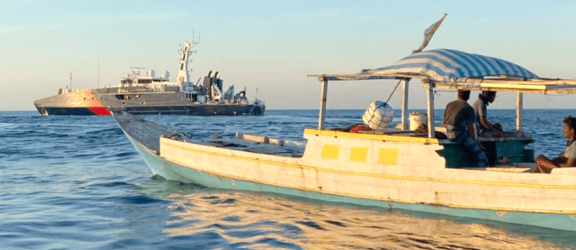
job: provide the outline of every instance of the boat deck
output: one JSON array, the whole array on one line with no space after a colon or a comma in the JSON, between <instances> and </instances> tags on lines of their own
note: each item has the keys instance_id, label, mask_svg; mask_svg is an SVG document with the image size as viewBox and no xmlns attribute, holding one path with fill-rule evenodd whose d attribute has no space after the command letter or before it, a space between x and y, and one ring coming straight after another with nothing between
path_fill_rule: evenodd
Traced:
<instances>
[{"instance_id":1,"label":"boat deck","mask_svg":"<svg viewBox=\"0 0 576 250\"><path fill-rule=\"evenodd\" d=\"M201 142L201 144L230 149L244 151L267 154L291 157L301 157L304 153L306 143L304 142L291 141L255 135L245 134L237 132L235 138L230 139L214 138Z\"/></svg>"}]
</instances>

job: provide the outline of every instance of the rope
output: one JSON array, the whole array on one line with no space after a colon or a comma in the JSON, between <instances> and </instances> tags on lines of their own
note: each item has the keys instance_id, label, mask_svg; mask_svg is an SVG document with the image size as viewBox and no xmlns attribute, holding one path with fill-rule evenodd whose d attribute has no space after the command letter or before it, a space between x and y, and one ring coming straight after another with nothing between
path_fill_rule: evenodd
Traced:
<instances>
[{"instance_id":1,"label":"rope","mask_svg":"<svg viewBox=\"0 0 576 250\"><path fill-rule=\"evenodd\" d=\"M399 80L398 82L389 96L386 101L386 103L388 103L392 96L402 80Z\"/></svg>"}]
</instances>

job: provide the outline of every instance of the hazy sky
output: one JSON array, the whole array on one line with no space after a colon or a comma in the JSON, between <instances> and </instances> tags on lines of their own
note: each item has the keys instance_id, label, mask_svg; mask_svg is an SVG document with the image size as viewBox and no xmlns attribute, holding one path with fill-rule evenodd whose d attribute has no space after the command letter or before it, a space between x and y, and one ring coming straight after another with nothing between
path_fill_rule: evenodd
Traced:
<instances>
[{"instance_id":1,"label":"hazy sky","mask_svg":"<svg viewBox=\"0 0 576 250\"><path fill-rule=\"evenodd\" d=\"M146 67L159 73L168 69L173 80L177 72L179 44L200 34L201 39L194 55L192 79L196 80L210 70L219 71L225 85L235 85L237 90L247 87L248 97L257 97L266 101L268 109L318 109L320 86L316 78L307 78L306 74L335 73L356 73L363 69L387 66L408 55L421 44L424 30L444 14L449 13L427 49L448 48L500 58L516 63L543 77L576 78L576 2L572 1L285 1L70 1L3 1L0 10L0 67L2 74L0 97L0 110L34 110L33 100L56 94L58 88L65 88L69 83L69 73L73 73L73 88L94 88L99 86L116 85L132 66ZM372 100L385 100L396 83L392 81L360 81L356 82L331 82L328 94L328 108L365 109ZM525 108L575 108L575 97L525 95ZM409 108L426 108L424 90L417 81L411 81ZM492 108L515 108L515 95L500 93ZM435 108L442 108L456 96L454 92L439 92ZM400 93L396 92L389 104L400 109Z\"/></svg>"}]
</instances>

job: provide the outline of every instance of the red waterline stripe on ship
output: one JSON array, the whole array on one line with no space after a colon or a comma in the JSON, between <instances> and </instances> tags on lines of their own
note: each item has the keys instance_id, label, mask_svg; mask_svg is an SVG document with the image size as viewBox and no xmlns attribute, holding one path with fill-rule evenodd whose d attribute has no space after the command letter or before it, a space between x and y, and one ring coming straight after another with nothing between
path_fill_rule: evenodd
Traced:
<instances>
[{"instance_id":1,"label":"red waterline stripe on ship","mask_svg":"<svg viewBox=\"0 0 576 250\"><path fill-rule=\"evenodd\" d=\"M88 101L88 109L96 115L99 116L108 116L112 114L104 107L102 105L94 96L91 92L91 91L88 90L84 92L84 93L86 97L85 100Z\"/></svg>"},{"instance_id":2,"label":"red waterline stripe on ship","mask_svg":"<svg viewBox=\"0 0 576 250\"><path fill-rule=\"evenodd\" d=\"M107 116L111 115L107 108L103 107L88 107L89 110L98 116Z\"/></svg>"}]
</instances>

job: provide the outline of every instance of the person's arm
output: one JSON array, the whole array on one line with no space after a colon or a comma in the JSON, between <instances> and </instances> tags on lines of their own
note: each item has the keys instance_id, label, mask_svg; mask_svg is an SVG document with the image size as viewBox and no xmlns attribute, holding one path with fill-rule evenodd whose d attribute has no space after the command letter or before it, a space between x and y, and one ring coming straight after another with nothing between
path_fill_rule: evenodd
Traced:
<instances>
[{"instance_id":1,"label":"person's arm","mask_svg":"<svg viewBox=\"0 0 576 250\"><path fill-rule=\"evenodd\" d=\"M494 127L487 121L487 112L486 103L484 102L482 102L482 104L480 108L478 108L478 111L479 121L482 126L490 130L495 131Z\"/></svg>"},{"instance_id":2,"label":"person's arm","mask_svg":"<svg viewBox=\"0 0 576 250\"><path fill-rule=\"evenodd\" d=\"M567 158L567 160L565 164L559 164L561 168L566 167L576 167L576 159L571 158Z\"/></svg>"},{"instance_id":3,"label":"person's arm","mask_svg":"<svg viewBox=\"0 0 576 250\"><path fill-rule=\"evenodd\" d=\"M493 126L488 122L485 116L480 116L480 121L481 125L490 130L495 130Z\"/></svg>"},{"instance_id":4,"label":"person's arm","mask_svg":"<svg viewBox=\"0 0 576 250\"><path fill-rule=\"evenodd\" d=\"M493 136L495 137L499 137L503 136L503 132L497 130L487 121L485 116L480 116L480 123L485 127L491 131Z\"/></svg>"}]
</instances>

